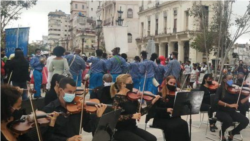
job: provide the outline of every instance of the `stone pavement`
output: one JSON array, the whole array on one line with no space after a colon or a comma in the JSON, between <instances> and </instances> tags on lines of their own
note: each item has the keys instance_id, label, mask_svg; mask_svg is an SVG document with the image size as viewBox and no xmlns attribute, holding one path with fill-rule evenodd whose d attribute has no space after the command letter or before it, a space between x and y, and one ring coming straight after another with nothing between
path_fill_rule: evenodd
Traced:
<instances>
[{"instance_id":1,"label":"stone pavement","mask_svg":"<svg viewBox=\"0 0 250 141\"><path fill-rule=\"evenodd\" d=\"M205 134L206 132L206 123L203 123L200 128L196 127L194 127L195 125L197 126L199 122L199 115L193 115L192 118L193 122L192 126L193 124L191 131L192 129L192 141L209 141L211 140L207 139ZM147 131L151 133L157 137L157 141L164 141L163 139L163 135L162 130L154 128L147 127ZM246 141L250 141L250 126L247 127L247 128L242 131L243 140ZM92 139L92 134L84 132L83 135L83 141L91 141ZM140 126L138 127L144 129L145 127L145 117L144 115L138 124L136 125ZM210 133L208 128L208 133L209 137L211 137L216 140L219 141L218 135L219 130L218 129L216 133L212 133L216 135L216 136L211 135L211 131ZM207 117L206 113L204 117L204 122L207 122ZM153 120L151 119L148 123L148 125L151 125ZM220 123L217 123L217 126L220 130ZM181 117L185 120L186 120L186 116ZM234 136L238 138L240 137L238 136ZM248 114L247 115L248 117Z\"/></svg>"}]
</instances>

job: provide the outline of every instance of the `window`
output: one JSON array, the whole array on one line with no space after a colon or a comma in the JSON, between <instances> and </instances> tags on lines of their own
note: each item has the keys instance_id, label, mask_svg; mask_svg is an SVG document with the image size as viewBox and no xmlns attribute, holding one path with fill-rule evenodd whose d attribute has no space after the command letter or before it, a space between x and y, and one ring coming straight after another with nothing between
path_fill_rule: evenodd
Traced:
<instances>
[{"instance_id":1,"label":"window","mask_svg":"<svg viewBox=\"0 0 250 141\"><path fill-rule=\"evenodd\" d=\"M149 20L148 22L148 36L150 36L150 26L151 28L150 24L151 24Z\"/></svg>"},{"instance_id":2,"label":"window","mask_svg":"<svg viewBox=\"0 0 250 141\"><path fill-rule=\"evenodd\" d=\"M84 9L84 5L82 5L82 9Z\"/></svg>"},{"instance_id":3,"label":"window","mask_svg":"<svg viewBox=\"0 0 250 141\"><path fill-rule=\"evenodd\" d=\"M77 9L77 4L75 4L75 8Z\"/></svg>"},{"instance_id":4,"label":"window","mask_svg":"<svg viewBox=\"0 0 250 141\"><path fill-rule=\"evenodd\" d=\"M127 12L127 18L133 18L133 11L130 7Z\"/></svg>"},{"instance_id":5,"label":"window","mask_svg":"<svg viewBox=\"0 0 250 141\"><path fill-rule=\"evenodd\" d=\"M128 43L132 43L132 34L130 33L128 33Z\"/></svg>"}]
</instances>

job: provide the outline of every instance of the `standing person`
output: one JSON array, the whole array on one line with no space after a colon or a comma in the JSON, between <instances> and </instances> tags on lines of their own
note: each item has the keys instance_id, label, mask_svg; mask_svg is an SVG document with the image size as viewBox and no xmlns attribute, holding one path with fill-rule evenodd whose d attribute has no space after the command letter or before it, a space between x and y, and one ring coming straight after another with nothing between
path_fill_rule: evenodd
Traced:
<instances>
[{"instance_id":1,"label":"standing person","mask_svg":"<svg viewBox=\"0 0 250 141\"><path fill-rule=\"evenodd\" d=\"M67 59L70 70L71 75L72 73L73 78L77 84L77 87L80 87L81 86L82 78L82 71L84 71L86 67L85 61L84 61L80 55L81 51L80 49L75 49L75 51L74 55L70 54L65 57Z\"/></svg>"},{"instance_id":2,"label":"standing person","mask_svg":"<svg viewBox=\"0 0 250 141\"><path fill-rule=\"evenodd\" d=\"M102 55L102 61L103 59L106 64L107 60L107 53L104 52Z\"/></svg>"},{"instance_id":3,"label":"standing person","mask_svg":"<svg viewBox=\"0 0 250 141\"><path fill-rule=\"evenodd\" d=\"M199 71L197 68L197 64L193 64L192 70L190 74L190 85L192 89L194 84L195 82L197 86L198 85Z\"/></svg>"},{"instance_id":4,"label":"standing person","mask_svg":"<svg viewBox=\"0 0 250 141\"><path fill-rule=\"evenodd\" d=\"M162 65L160 59L156 59L157 67L155 75L155 78L159 84L162 84L164 76L165 70L164 71L164 66ZM158 92L158 87L156 87L155 90L154 94L157 94Z\"/></svg>"},{"instance_id":5,"label":"standing person","mask_svg":"<svg viewBox=\"0 0 250 141\"><path fill-rule=\"evenodd\" d=\"M34 98L38 98L41 97L41 93L42 77L42 71L46 60L45 59L41 57L41 51L40 49L36 49L35 51L36 55L31 59L30 63L31 67L35 70L33 70L34 82L36 84L34 84L36 92L34 95Z\"/></svg>"},{"instance_id":6,"label":"standing person","mask_svg":"<svg viewBox=\"0 0 250 141\"><path fill-rule=\"evenodd\" d=\"M178 53L176 52L172 52L170 57L170 61L171 60L165 68L165 72L164 77L166 77L170 75L172 75L177 79L175 80L179 80L180 74L181 69L179 61L177 59ZM175 83L177 84L180 82Z\"/></svg>"},{"instance_id":7,"label":"standing person","mask_svg":"<svg viewBox=\"0 0 250 141\"><path fill-rule=\"evenodd\" d=\"M20 88L27 89L27 81L31 80L30 79L29 74L29 64L26 60L24 56L23 51L19 50L17 51L15 51L15 56L10 62L10 71L12 74L11 79L13 86L19 86ZM27 91L23 91L22 96L22 100L26 100L28 99L27 95Z\"/></svg>"},{"instance_id":8,"label":"standing person","mask_svg":"<svg viewBox=\"0 0 250 141\"><path fill-rule=\"evenodd\" d=\"M223 141L226 141L224 134L227 128L229 128L232 124L233 126L233 122L236 121L240 124L237 126L232 130L227 133L229 134L228 141L232 141L234 136L235 135L240 133L240 131L246 128L249 122L249 120L245 116L240 113L237 112L238 106L237 101L238 95L232 94L229 90L230 87L232 87L233 82L232 78L234 78L230 75L224 75L222 79L223 80L220 87L218 89L216 93L215 99L215 103L218 104L218 108L216 114L217 119L222 122L222 128L220 134L221 132L223 133L219 135L222 136ZM247 100L249 97L248 95Z\"/></svg>"},{"instance_id":9,"label":"standing person","mask_svg":"<svg viewBox=\"0 0 250 141\"><path fill-rule=\"evenodd\" d=\"M127 69L122 71L124 72L122 73L128 73L129 71L129 67L130 63L129 65L127 58L127 54L123 53L122 52L121 57L126 61Z\"/></svg>"},{"instance_id":10,"label":"standing person","mask_svg":"<svg viewBox=\"0 0 250 141\"><path fill-rule=\"evenodd\" d=\"M50 64L52 61L56 56L52 53L51 52L51 56L48 57L46 63L46 67L48 71ZM50 89L51 81L53 74L50 72L48 72L48 81L46 85L46 89L49 90Z\"/></svg>"},{"instance_id":11,"label":"standing person","mask_svg":"<svg viewBox=\"0 0 250 141\"><path fill-rule=\"evenodd\" d=\"M140 86L141 76L139 72L140 61L141 61L139 56L135 56L134 61L136 62L130 63L129 68L129 73L131 76L133 81L134 87L134 88L139 89Z\"/></svg>"},{"instance_id":12,"label":"standing person","mask_svg":"<svg viewBox=\"0 0 250 141\"><path fill-rule=\"evenodd\" d=\"M161 91L160 95L162 98L157 101L154 106L154 112L155 110L153 125L155 127L162 129L165 135L166 140L169 141L190 141L187 122L179 117L173 117L169 116L173 113L173 109L175 100L175 96L170 95L169 91L176 91L176 80L174 76L168 76L164 82L164 86L162 90Z\"/></svg>"},{"instance_id":13,"label":"standing person","mask_svg":"<svg viewBox=\"0 0 250 141\"><path fill-rule=\"evenodd\" d=\"M141 91L143 88L145 76L146 73L146 76L145 89L143 90L148 91L149 91L153 93L154 93L155 86L153 84L153 79L155 75L157 68L157 64L150 60L145 59L147 58L147 53L146 51L142 51L141 53L141 57L143 61L141 62L139 67L139 71L142 77L141 79L140 86Z\"/></svg>"},{"instance_id":14,"label":"standing person","mask_svg":"<svg viewBox=\"0 0 250 141\"><path fill-rule=\"evenodd\" d=\"M69 67L68 63L66 59L62 57L64 55L65 49L63 47L59 46L58 46L54 48L53 53L54 54L57 56L51 61L49 68L49 72L53 74L51 75L58 74L67 76L67 74L69 71Z\"/></svg>"},{"instance_id":15,"label":"standing person","mask_svg":"<svg viewBox=\"0 0 250 141\"><path fill-rule=\"evenodd\" d=\"M90 73L89 88L92 89L97 88L95 87L101 86L103 82L102 83L102 78L104 74L106 71L106 66L105 62L101 59L103 52L101 49L97 49L96 52L97 57L90 57L87 61L87 63L91 63L90 70L89 69Z\"/></svg>"},{"instance_id":16,"label":"standing person","mask_svg":"<svg viewBox=\"0 0 250 141\"><path fill-rule=\"evenodd\" d=\"M113 103L113 107L116 109L122 108L123 110L118 120L116 127L117 130L114 135L114 139L121 141L157 141L156 137L148 132L137 127L136 122L136 120L140 120L141 116L142 115L146 113L149 107L150 108L159 98L159 96L155 96L157 97L152 100L152 102L148 103L148 107L143 108L141 109L141 113L138 113L138 109L140 109L138 100L131 100L127 97L127 93L132 91L133 87L133 82L131 76L128 74L122 74L117 77L115 82L111 87L111 95L114 99Z\"/></svg>"},{"instance_id":17,"label":"standing person","mask_svg":"<svg viewBox=\"0 0 250 141\"><path fill-rule=\"evenodd\" d=\"M184 72L183 72L185 77L184 77L186 80L187 81L182 83L186 83L187 86L191 85L190 84L190 76L192 69L191 62L190 61L186 61L186 63L184 67Z\"/></svg>"},{"instance_id":18,"label":"standing person","mask_svg":"<svg viewBox=\"0 0 250 141\"><path fill-rule=\"evenodd\" d=\"M116 77L126 71L128 67L125 60L119 55L120 49L121 48L117 47L112 50L113 56L112 58L108 59L108 61L106 63L107 69L110 73L112 75L113 81L114 82L116 81Z\"/></svg>"},{"instance_id":19,"label":"standing person","mask_svg":"<svg viewBox=\"0 0 250 141\"><path fill-rule=\"evenodd\" d=\"M246 74L245 73L243 62L241 59L239 62L239 66L237 68L237 74L240 73Z\"/></svg>"}]
</instances>

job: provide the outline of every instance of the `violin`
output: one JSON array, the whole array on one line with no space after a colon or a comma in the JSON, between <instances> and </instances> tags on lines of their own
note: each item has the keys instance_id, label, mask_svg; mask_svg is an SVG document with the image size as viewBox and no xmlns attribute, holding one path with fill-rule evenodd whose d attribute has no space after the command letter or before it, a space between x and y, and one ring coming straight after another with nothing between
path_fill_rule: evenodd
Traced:
<instances>
[{"instance_id":1,"label":"violin","mask_svg":"<svg viewBox=\"0 0 250 141\"><path fill-rule=\"evenodd\" d=\"M22 116L19 120L14 121L11 125L11 129L16 133L21 134L21 135L25 133L34 127L35 127L34 120L34 114L30 114L32 115L26 115ZM36 117L38 124L44 126L49 125L50 121L50 118L47 116L51 115L42 111L36 111ZM60 111L59 114L62 114Z\"/></svg>"},{"instance_id":2,"label":"violin","mask_svg":"<svg viewBox=\"0 0 250 141\"><path fill-rule=\"evenodd\" d=\"M209 90L212 91L216 91L218 89L219 85L220 84L216 81L212 81L212 83L213 84L209 85Z\"/></svg>"},{"instance_id":3,"label":"violin","mask_svg":"<svg viewBox=\"0 0 250 141\"><path fill-rule=\"evenodd\" d=\"M239 93L241 89L241 94L246 96L250 95L250 91L249 91L242 89L238 88L240 89L236 89L235 87L229 87L226 89L230 92L228 93L235 94L239 94Z\"/></svg>"},{"instance_id":4,"label":"violin","mask_svg":"<svg viewBox=\"0 0 250 141\"><path fill-rule=\"evenodd\" d=\"M128 92L127 95L128 99L130 99L132 101L136 100L141 99L142 92L136 91L138 92ZM143 99L148 102L153 100L153 99L157 96L148 91L145 91L143 94ZM138 89L133 89L136 90Z\"/></svg>"},{"instance_id":5,"label":"violin","mask_svg":"<svg viewBox=\"0 0 250 141\"><path fill-rule=\"evenodd\" d=\"M66 108L69 114L73 114L80 113L83 109L81 108L84 107L84 110L89 113L95 113L97 110L96 105L100 104L100 101L97 99L91 99L85 102L84 105L83 107L82 105L83 98L81 97L76 96L72 103L66 105ZM108 106L108 107L112 107L112 105L108 104L104 104Z\"/></svg>"}]
</instances>

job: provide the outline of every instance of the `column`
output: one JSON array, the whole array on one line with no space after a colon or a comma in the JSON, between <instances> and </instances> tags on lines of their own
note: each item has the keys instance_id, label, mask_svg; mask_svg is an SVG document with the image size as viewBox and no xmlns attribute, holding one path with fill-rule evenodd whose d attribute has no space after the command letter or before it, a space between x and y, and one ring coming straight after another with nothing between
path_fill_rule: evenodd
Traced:
<instances>
[{"instance_id":1,"label":"column","mask_svg":"<svg viewBox=\"0 0 250 141\"><path fill-rule=\"evenodd\" d=\"M191 61L191 63L195 63L197 60L197 51L191 47L192 41L191 39L189 42L189 61Z\"/></svg>"},{"instance_id":2,"label":"column","mask_svg":"<svg viewBox=\"0 0 250 141\"><path fill-rule=\"evenodd\" d=\"M174 42L169 42L168 45L168 55L167 56L170 54L174 51Z\"/></svg>"},{"instance_id":3,"label":"column","mask_svg":"<svg viewBox=\"0 0 250 141\"><path fill-rule=\"evenodd\" d=\"M162 55L165 57L165 51L166 47L165 49L165 43L159 43L159 56Z\"/></svg>"},{"instance_id":4,"label":"column","mask_svg":"<svg viewBox=\"0 0 250 141\"><path fill-rule=\"evenodd\" d=\"M178 44L178 59L177 60L182 62L183 64L184 60L184 42L183 41L179 41Z\"/></svg>"}]
</instances>

